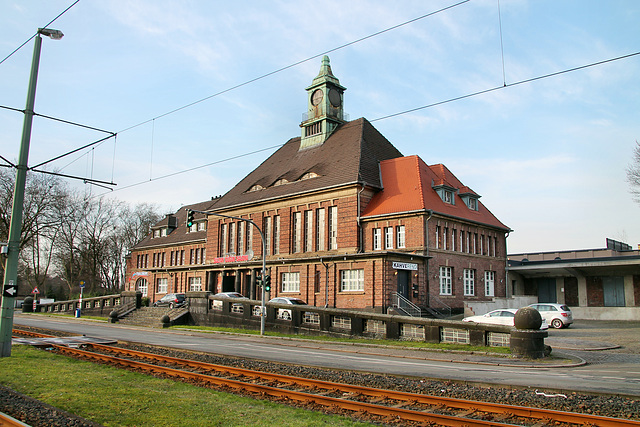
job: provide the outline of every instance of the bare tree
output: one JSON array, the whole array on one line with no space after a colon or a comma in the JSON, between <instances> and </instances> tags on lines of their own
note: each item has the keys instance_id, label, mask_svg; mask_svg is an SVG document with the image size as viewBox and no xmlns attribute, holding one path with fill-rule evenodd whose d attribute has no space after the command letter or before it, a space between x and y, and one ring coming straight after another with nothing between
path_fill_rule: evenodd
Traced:
<instances>
[{"instance_id":1,"label":"bare tree","mask_svg":"<svg viewBox=\"0 0 640 427\"><path fill-rule=\"evenodd\" d=\"M637 140L635 149L634 147L634 152L633 159L631 163L627 168L627 180L630 185L630 191L635 201L640 204L640 144Z\"/></svg>"}]
</instances>

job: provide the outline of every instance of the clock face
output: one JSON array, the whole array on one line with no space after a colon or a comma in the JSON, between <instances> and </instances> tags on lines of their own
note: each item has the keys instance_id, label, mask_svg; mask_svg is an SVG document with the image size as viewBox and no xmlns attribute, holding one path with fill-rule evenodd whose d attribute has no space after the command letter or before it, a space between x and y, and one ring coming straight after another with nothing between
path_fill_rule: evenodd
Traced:
<instances>
[{"instance_id":1,"label":"clock face","mask_svg":"<svg viewBox=\"0 0 640 427\"><path fill-rule=\"evenodd\" d=\"M341 103L341 97L339 92L333 89L332 88L329 92L329 100L331 104L335 107L339 107Z\"/></svg>"},{"instance_id":2,"label":"clock face","mask_svg":"<svg viewBox=\"0 0 640 427\"><path fill-rule=\"evenodd\" d=\"M318 89L313 92L311 97L311 101L314 106L318 105L322 100L324 95L321 89Z\"/></svg>"}]
</instances>

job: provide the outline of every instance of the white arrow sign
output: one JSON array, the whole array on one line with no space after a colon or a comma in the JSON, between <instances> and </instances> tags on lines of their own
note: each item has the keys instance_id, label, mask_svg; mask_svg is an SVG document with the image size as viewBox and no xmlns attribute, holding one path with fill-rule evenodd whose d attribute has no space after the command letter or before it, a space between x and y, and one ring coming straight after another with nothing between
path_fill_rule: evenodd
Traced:
<instances>
[{"instance_id":1,"label":"white arrow sign","mask_svg":"<svg viewBox=\"0 0 640 427\"><path fill-rule=\"evenodd\" d=\"M16 286L14 285L5 285L3 295L10 297L14 297L17 291Z\"/></svg>"}]
</instances>

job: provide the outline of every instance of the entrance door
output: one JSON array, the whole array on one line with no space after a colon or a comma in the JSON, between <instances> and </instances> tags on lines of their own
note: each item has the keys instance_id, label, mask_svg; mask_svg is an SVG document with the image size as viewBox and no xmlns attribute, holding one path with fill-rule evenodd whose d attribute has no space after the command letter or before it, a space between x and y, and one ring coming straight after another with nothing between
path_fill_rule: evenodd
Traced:
<instances>
[{"instance_id":1,"label":"entrance door","mask_svg":"<svg viewBox=\"0 0 640 427\"><path fill-rule=\"evenodd\" d=\"M604 304L605 307L625 307L624 282L623 277L603 277L603 282Z\"/></svg>"},{"instance_id":2,"label":"entrance door","mask_svg":"<svg viewBox=\"0 0 640 427\"><path fill-rule=\"evenodd\" d=\"M541 303L557 303L556 282L555 278L541 278L537 279L538 291L538 301Z\"/></svg>"},{"instance_id":3,"label":"entrance door","mask_svg":"<svg viewBox=\"0 0 640 427\"><path fill-rule=\"evenodd\" d=\"M234 292L235 290L235 276L223 276L222 287L222 292Z\"/></svg>"},{"instance_id":4,"label":"entrance door","mask_svg":"<svg viewBox=\"0 0 640 427\"><path fill-rule=\"evenodd\" d=\"M397 293L405 298L409 299L409 284L410 270L397 270L397 276L398 280L397 289Z\"/></svg>"}]
</instances>

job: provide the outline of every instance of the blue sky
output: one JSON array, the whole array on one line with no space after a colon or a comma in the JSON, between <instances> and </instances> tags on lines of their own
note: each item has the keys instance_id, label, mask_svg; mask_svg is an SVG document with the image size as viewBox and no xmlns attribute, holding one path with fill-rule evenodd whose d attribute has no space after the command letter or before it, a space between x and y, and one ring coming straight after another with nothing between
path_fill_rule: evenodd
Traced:
<instances>
[{"instance_id":1,"label":"blue sky","mask_svg":"<svg viewBox=\"0 0 640 427\"><path fill-rule=\"evenodd\" d=\"M300 133L299 125L307 106L305 89L319 70L322 53L329 52L333 71L345 88L345 109L352 120L364 116L405 155L419 155L427 164L444 163L463 183L482 196L481 201L513 231L508 238L509 253L604 247L606 237L640 245L640 207L631 200L625 172L640 134L640 55L528 83L516 83L640 51L640 1L504 0L473 0L358 42L350 43L457 3L457 1L248 1L82 0L49 26L65 32L62 41L43 40L35 112L119 133L116 139L49 164L48 169L118 183L113 192L73 181L72 185L92 196L104 194L127 202L153 202L166 212L225 193L283 143ZM0 7L0 61L74 2L70 0L3 1ZM34 165L104 137L102 133L40 118L34 120L29 163ZM0 65L0 105L24 109L33 47L33 40ZM0 108L0 156L17 160L23 116ZM488 93L384 119L390 115L501 86L508 86ZM287 67L281 71L242 86L253 79Z\"/></svg>"}]
</instances>

